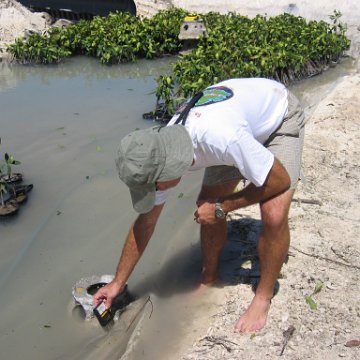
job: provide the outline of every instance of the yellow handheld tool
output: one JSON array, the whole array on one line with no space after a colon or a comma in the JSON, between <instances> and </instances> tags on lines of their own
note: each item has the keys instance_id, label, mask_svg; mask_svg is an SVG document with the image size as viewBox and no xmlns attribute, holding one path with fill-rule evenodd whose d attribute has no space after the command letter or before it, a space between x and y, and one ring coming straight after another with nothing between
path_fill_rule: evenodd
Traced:
<instances>
[{"instance_id":1,"label":"yellow handheld tool","mask_svg":"<svg viewBox=\"0 0 360 360\"><path fill-rule=\"evenodd\" d=\"M197 15L190 14L186 16L185 15L184 21L188 22L191 21L195 21L199 19L199 16Z\"/></svg>"}]
</instances>

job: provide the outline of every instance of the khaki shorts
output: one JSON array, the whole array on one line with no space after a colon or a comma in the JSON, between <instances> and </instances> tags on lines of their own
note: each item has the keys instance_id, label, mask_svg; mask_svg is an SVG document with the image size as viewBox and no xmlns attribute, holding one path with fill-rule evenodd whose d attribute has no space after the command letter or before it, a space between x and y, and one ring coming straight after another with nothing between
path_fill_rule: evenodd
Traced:
<instances>
[{"instance_id":1,"label":"khaki shorts","mask_svg":"<svg viewBox=\"0 0 360 360\"><path fill-rule=\"evenodd\" d=\"M279 127L269 138L265 143L264 146L269 149L285 168L290 176L291 182L290 189L295 189L298 181L300 179L302 151L303 147L305 118L303 110L297 98L289 91L288 96L288 113ZM203 184L208 186L215 185L238 179L245 180L244 178L236 167L220 165L206 168L203 180Z\"/></svg>"}]
</instances>

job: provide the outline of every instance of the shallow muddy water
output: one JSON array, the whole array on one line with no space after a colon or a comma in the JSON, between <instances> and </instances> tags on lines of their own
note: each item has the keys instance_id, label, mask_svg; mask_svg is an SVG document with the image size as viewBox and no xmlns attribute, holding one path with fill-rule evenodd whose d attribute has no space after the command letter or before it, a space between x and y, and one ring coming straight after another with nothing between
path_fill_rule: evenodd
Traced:
<instances>
[{"instance_id":1,"label":"shallow muddy water","mask_svg":"<svg viewBox=\"0 0 360 360\"><path fill-rule=\"evenodd\" d=\"M1 157L6 152L13 154L22 164L13 170L24 174L24 184L35 184L27 203L21 206L19 214L12 218L0 220L0 347L3 359L85 359L98 358L118 359L125 350L132 331L119 326L109 333L104 332L95 320L87 322L79 321L73 314L71 290L76 281L83 277L113 273L130 224L136 215L132 208L127 188L119 180L115 170L114 157L119 140L130 131L154 124L142 119L142 114L153 109L155 101L156 76L169 70L170 59L109 67L85 58L77 58L56 66L17 66L0 63L0 114ZM198 308L206 309L203 303L191 305L175 299L196 283L200 269L200 256L198 242L198 229L193 220L194 204L202 173L199 172L185 177L169 199L152 240L129 282L129 288L143 299L151 292L154 302L153 315L133 353L134 358L160 359L173 345L175 334L179 335ZM322 75L300 82L292 87L310 111L335 83L340 78L355 69L352 60L348 58L342 65L330 69Z\"/></svg>"}]
</instances>

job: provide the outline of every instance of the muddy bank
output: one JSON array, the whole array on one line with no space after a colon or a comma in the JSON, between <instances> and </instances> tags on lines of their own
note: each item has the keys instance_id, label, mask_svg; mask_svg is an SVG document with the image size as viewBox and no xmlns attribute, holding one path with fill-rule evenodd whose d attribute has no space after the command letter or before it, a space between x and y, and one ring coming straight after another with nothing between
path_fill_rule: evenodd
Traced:
<instances>
[{"instance_id":1,"label":"muddy bank","mask_svg":"<svg viewBox=\"0 0 360 360\"><path fill-rule=\"evenodd\" d=\"M220 268L220 286L210 289L194 300L180 295L166 306L174 312L189 311L183 321L174 325L175 337L162 342L172 325L163 327L156 320L145 317L138 325L138 337L132 337L124 360L153 359L209 360L246 358L256 360L260 358L277 358L281 354L282 358L292 360L312 359L316 360L345 358L353 360L358 359L360 348L349 346L360 339L358 288L360 273L358 233L360 221L359 195L356 189L360 178L359 155L359 129L358 104L360 100L360 75L354 70L353 74L342 76L327 84L316 83L304 90L300 86L293 89L307 105L306 110L308 116L303 162L303 179L296 193L290 212L290 224L292 239L288 260L284 266L277 284L278 293L273 300L268 323L264 330L256 334L239 334L233 332L234 323L246 309L253 296L254 285L260 276L256 246L261 224L257 205L231 213L228 218L228 241L222 254ZM188 237L191 229L183 230L182 237ZM316 294L315 287L320 289Z\"/></svg>"},{"instance_id":2,"label":"muddy bank","mask_svg":"<svg viewBox=\"0 0 360 360\"><path fill-rule=\"evenodd\" d=\"M257 334L236 334L232 331L234 323L247 306L253 295L251 284L258 275L258 262L247 255L256 252L257 235L260 229L257 207L235 212L229 216L229 240L224 252L221 263L224 286L220 291L222 298L214 300L212 309L199 322L208 327L175 358L184 359L232 359L245 357L249 359L275 358L281 355L285 359L358 359L360 347L351 347L352 340L360 340L360 309L358 299L360 272L358 235L360 221L359 194L356 188L360 178L359 155L359 137L360 123L358 115L358 104L360 100L360 74L345 77L317 106L307 123L304 154L304 178L296 194L290 213L290 222L292 237L288 261L284 266L278 281L279 291L273 300L268 324L264 330ZM295 330L286 342L286 331L293 327ZM320 286L321 290L314 295L315 286ZM309 295L316 305L307 302Z\"/></svg>"}]
</instances>

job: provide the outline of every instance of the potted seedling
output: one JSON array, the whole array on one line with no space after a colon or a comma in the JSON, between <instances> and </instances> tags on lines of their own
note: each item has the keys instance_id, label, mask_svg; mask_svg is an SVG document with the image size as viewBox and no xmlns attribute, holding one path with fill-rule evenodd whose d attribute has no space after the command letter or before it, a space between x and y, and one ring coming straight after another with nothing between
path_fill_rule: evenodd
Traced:
<instances>
[{"instance_id":1,"label":"potted seedling","mask_svg":"<svg viewBox=\"0 0 360 360\"><path fill-rule=\"evenodd\" d=\"M4 181L8 184L8 187L11 193L11 197L19 204L20 204L27 200L27 193L33 189L33 184L25 185L18 184L22 181L23 177L21 173L12 173L12 166L21 164L21 162L15 159L14 156L5 153L4 157L5 163L6 172L4 177Z\"/></svg>"},{"instance_id":2,"label":"potted seedling","mask_svg":"<svg viewBox=\"0 0 360 360\"><path fill-rule=\"evenodd\" d=\"M6 198L8 194L8 190L9 184L4 180L3 167L4 166L0 167L0 216L4 216L11 215L17 212L18 208L17 203L15 200L11 200L11 197Z\"/></svg>"},{"instance_id":3,"label":"potted seedling","mask_svg":"<svg viewBox=\"0 0 360 360\"><path fill-rule=\"evenodd\" d=\"M20 161L16 160L13 155L10 155L6 152L3 159L4 160L0 165L0 216L5 216L13 214L18 210L18 205L22 203L27 200L27 193L32 190L33 186L32 184L27 185L19 184L23 178L22 174L13 172L11 168L15 165L19 165ZM1 137L0 139L0 145L1 143Z\"/></svg>"},{"instance_id":4,"label":"potted seedling","mask_svg":"<svg viewBox=\"0 0 360 360\"><path fill-rule=\"evenodd\" d=\"M2 179L6 181L9 184L13 184L18 183L22 181L23 177L21 173L13 173L12 169L13 165L17 165L21 164L21 162L15 159L13 155L9 155L8 153L5 153L4 158L6 171L4 175L2 175Z\"/></svg>"}]
</instances>

